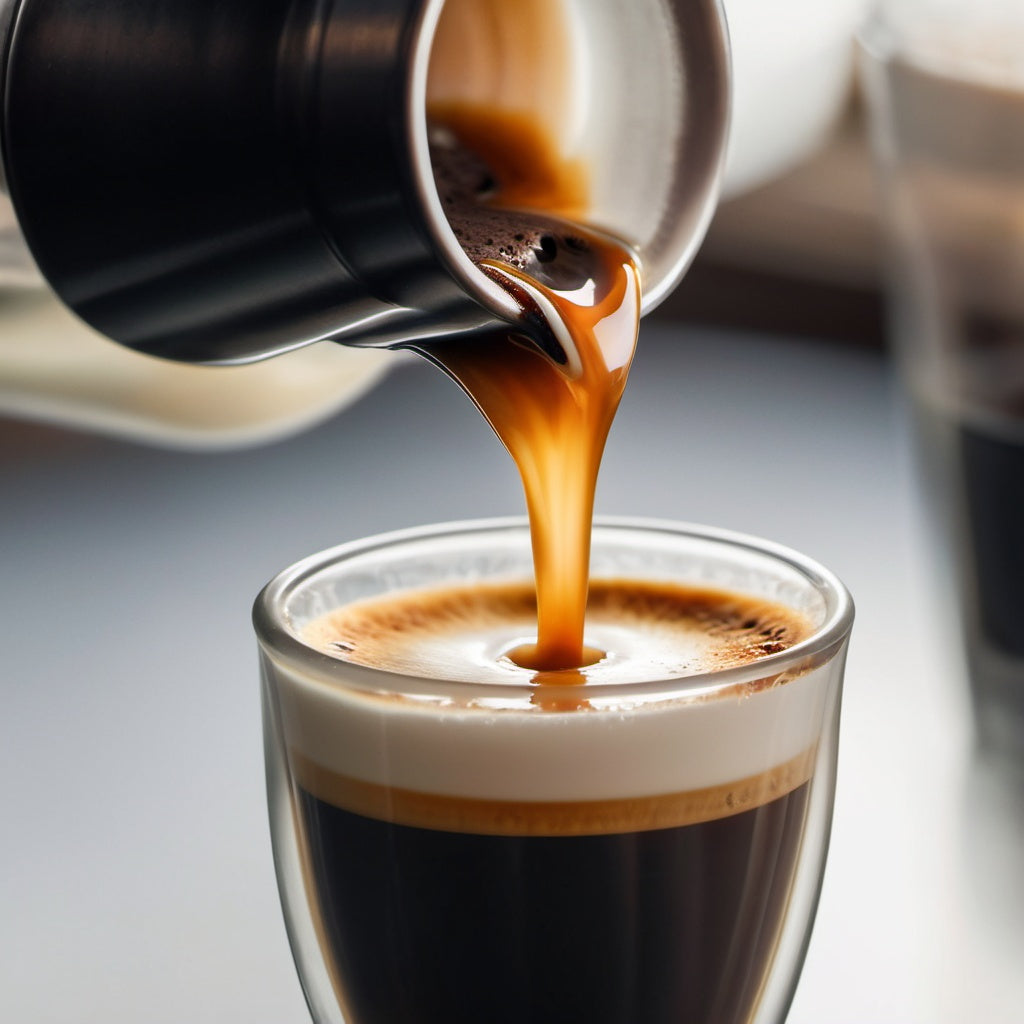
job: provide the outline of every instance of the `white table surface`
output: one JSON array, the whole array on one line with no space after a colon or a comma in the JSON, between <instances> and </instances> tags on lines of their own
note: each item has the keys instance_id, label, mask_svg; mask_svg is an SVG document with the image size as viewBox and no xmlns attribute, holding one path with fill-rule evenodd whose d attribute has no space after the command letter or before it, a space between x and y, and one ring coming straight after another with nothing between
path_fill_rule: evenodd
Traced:
<instances>
[{"instance_id":1,"label":"white table surface","mask_svg":"<svg viewBox=\"0 0 1024 1024\"><path fill-rule=\"evenodd\" d=\"M30 455L0 444L0 638L4 652L0 752L0 1020L27 1024L300 1023L308 1020L280 921L265 816L255 650L248 619L252 598L266 579L297 557L360 535L429 521L518 513L523 506L510 463L475 412L446 379L423 363L405 362L362 401L311 433L267 448L212 456L164 452L111 442L67 443ZM598 497L598 511L687 519L761 534L803 549L836 569L856 596L858 617L848 668L833 843L819 917L790 1024L1017 1024L1024 1019L1024 801L1021 785L973 755L955 651L932 581L906 434L883 356L804 342L660 326L645 329L635 371L608 449Z\"/></svg>"}]
</instances>

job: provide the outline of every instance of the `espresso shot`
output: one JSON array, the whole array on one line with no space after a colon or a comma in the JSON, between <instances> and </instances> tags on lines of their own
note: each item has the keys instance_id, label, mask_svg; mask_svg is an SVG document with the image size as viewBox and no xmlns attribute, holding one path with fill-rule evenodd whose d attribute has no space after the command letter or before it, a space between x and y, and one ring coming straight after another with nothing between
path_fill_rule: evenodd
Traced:
<instances>
[{"instance_id":1,"label":"espresso shot","mask_svg":"<svg viewBox=\"0 0 1024 1024\"><path fill-rule=\"evenodd\" d=\"M831 813L842 664L852 611L847 594L828 573L796 555L737 535L638 521L595 525L585 641L598 660L573 672L540 673L508 657L532 634L536 613L529 532L524 523L501 521L426 528L352 544L301 563L272 582L256 604L255 620L261 640L272 835L293 950L316 1020L352 1024L587 1021L644 1024L780 1021L792 995L818 893Z\"/></svg>"},{"instance_id":2,"label":"espresso shot","mask_svg":"<svg viewBox=\"0 0 1024 1024\"><path fill-rule=\"evenodd\" d=\"M489 329L441 333L405 343L447 373L482 413L520 472L528 520L430 527L350 545L289 569L265 590L255 612L264 655L264 710L274 854L293 951L316 1024L565 1024L764 1023L781 1020L795 984L821 877L832 797L839 685L850 607L840 585L798 556L738 536L637 522L591 529L601 456L626 383L651 280L641 246L648 209L614 232L600 213L603 183L573 127L580 114L571 63L579 26L558 3L451 0L441 8L422 98L433 190L422 188L455 275L504 313ZM501 69L482 40L519 38L526 22L545 29ZM622 82L586 102L610 112L631 96Z\"/></svg>"},{"instance_id":3,"label":"espresso shot","mask_svg":"<svg viewBox=\"0 0 1024 1024\"><path fill-rule=\"evenodd\" d=\"M327 960L355 1020L371 1024L410 1020L429 1022L608 1022L747 1021L767 975L792 887L806 819L814 750L809 738L805 749L784 763L726 785L666 794L652 777L649 794L597 800L490 799L476 795L470 775L516 773L517 765L489 766L454 748L448 755L466 764L465 798L358 781L349 771L340 774L295 751L296 808ZM603 654L588 670L588 685L741 666L782 651L810 635L807 622L787 608L715 590L594 581L588 611L588 631ZM523 679L511 657L518 631L532 631L535 608L531 587L476 586L436 590L357 604L309 624L303 639L343 661L381 670L465 676L467 683ZM604 769L592 750L583 760L599 775ZM537 704L541 710L565 710L565 703ZM585 699L573 707L586 720ZM565 757L577 756L567 737Z\"/></svg>"}]
</instances>

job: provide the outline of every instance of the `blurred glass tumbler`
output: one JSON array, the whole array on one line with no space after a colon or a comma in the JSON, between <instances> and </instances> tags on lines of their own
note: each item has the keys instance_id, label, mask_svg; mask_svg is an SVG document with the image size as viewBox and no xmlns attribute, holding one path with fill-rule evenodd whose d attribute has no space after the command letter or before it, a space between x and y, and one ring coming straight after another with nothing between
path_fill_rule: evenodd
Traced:
<instances>
[{"instance_id":1,"label":"blurred glass tumbler","mask_svg":"<svg viewBox=\"0 0 1024 1024\"><path fill-rule=\"evenodd\" d=\"M368 598L390 597L436 587L529 584L533 574L528 531L519 521L459 523L370 538L311 557L274 578L257 600L253 617L261 648L268 791L276 868L290 942L312 1016L318 1024L497 1024L773 1022L784 1020L799 975L820 890L832 814L842 671L853 611L849 596L830 573L794 552L734 534L664 523L615 519L594 526L593 578L717 588L769 601L807 616L810 635L789 648L734 667L673 678L552 685L506 663L509 682L456 681L351 664L306 645L302 630L332 610Z\"/></svg>"},{"instance_id":2,"label":"blurred glass tumbler","mask_svg":"<svg viewBox=\"0 0 1024 1024\"><path fill-rule=\"evenodd\" d=\"M861 37L861 55L891 247L891 304L894 334L920 427L920 448L956 605L960 613L979 740L990 748L1024 752L1024 4L994 0L960 3L919 0L884 5Z\"/></svg>"}]
</instances>

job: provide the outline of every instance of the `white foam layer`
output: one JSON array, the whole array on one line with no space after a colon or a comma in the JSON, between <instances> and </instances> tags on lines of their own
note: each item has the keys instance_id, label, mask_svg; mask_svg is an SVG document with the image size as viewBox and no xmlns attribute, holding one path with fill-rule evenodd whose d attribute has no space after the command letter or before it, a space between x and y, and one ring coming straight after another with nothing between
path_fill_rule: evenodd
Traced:
<instances>
[{"instance_id":1,"label":"white foam layer","mask_svg":"<svg viewBox=\"0 0 1024 1024\"><path fill-rule=\"evenodd\" d=\"M761 689L734 690L721 695L635 700L603 697L597 688L587 707L557 711L522 701L488 701L486 697L467 702L439 698L384 695L365 690L367 670L338 661L333 684L270 659L264 665L276 680L283 737L288 749L328 771L362 782L444 796L505 801L589 801L654 796L720 786L767 772L815 748L831 708L830 665L823 665Z\"/></svg>"}]
</instances>

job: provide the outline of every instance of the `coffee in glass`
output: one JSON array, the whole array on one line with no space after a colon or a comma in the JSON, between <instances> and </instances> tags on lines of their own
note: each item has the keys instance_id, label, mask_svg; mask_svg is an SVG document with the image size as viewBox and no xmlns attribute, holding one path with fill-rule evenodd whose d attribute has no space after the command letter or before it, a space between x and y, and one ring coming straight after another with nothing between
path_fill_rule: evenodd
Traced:
<instances>
[{"instance_id":1,"label":"coffee in glass","mask_svg":"<svg viewBox=\"0 0 1024 1024\"><path fill-rule=\"evenodd\" d=\"M831 808L840 675L852 610L839 583L802 557L737 536L664 524L605 524L590 534L600 456L633 359L645 278L638 255L587 220L584 169L559 154L570 127L559 117L553 127L488 103L442 102L427 88L437 198L469 259L521 314L493 334L431 339L414 346L453 377L476 403L516 462L524 485L529 521L453 525L370 539L302 562L273 581L256 604L256 623L262 646L269 789L277 871L296 962L317 1024L674 1023L779 1021L789 1004L820 883ZM508 4L488 4L494 16L512 17Z\"/></svg>"},{"instance_id":2,"label":"coffee in glass","mask_svg":"<svg viewBox=\"0 0 1024 1024\"><path fill-rule=\"evenodd\" d=\"M268 778L277 869L292 945L314 1017L319 1023L392 1024L405 1021L658 1022L780 1021L792 996L820 885L831 812L842 663L853 610L840 583L813 562L774 546L717 531L638 521L596 525L586 643L600 658L575 672L539 673L507 657L533 633L536 612L528 531L524 524L501 521L421 529L344 546L296 565L269 584L255 607L263 658Z\"/></svg>"}]
</instances>

